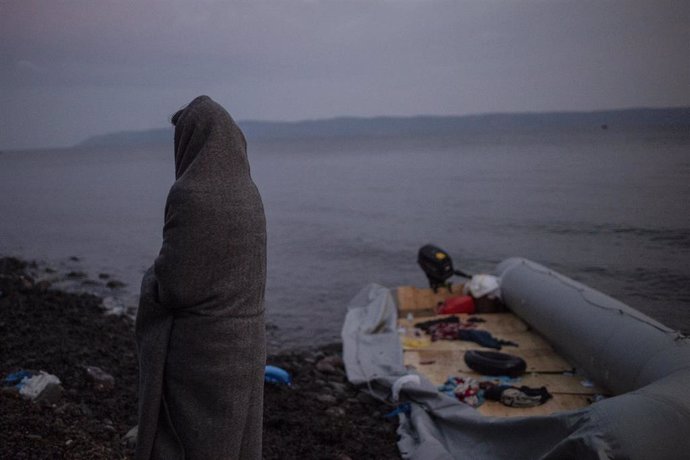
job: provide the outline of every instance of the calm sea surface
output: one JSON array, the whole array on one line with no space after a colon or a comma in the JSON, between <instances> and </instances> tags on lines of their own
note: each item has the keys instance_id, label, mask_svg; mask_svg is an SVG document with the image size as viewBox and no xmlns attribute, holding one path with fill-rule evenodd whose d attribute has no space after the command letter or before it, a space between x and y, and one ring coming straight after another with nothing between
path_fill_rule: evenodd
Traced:
<instances>
[{"instance_id":1,"label":"calm sea surface","mask_svg":"<svg viewBox=\"0 0 690 460\"><path fill-rule=\"evenodd\" d=\"M339 139L249 143L251 170L262 194L268 218L269 239L268 318L272 325L270 349L320 344L338 339L348 300L366 283L377 282L390 287L403 284L425 285L425 278L415 262L418 247L431 241L449 251L457 267L470 272L490 272L498 261L515 255L533 259L623 301L674 328L690 332L690 134L647 129L623 132L594 130L589 131L501 136L472 139L453 138ZM142 272L151 264L160 246L165 195L174 178L171 145L127 150L56 150L0 154L0 254L40 260L59 270L52 278L74 271L84 271L90 278L62 284L115 297L111 300L133 308ZM101 272L128 284L124 289L110 291L102 286Z\"/></svg>"}]
</instances>

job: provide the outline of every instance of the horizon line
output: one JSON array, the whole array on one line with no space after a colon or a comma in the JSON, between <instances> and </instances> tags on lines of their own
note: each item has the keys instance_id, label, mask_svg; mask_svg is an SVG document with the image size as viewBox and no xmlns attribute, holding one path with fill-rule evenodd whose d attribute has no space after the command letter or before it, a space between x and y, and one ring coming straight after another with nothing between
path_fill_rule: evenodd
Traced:
<instances>
[{"instance_id":1,"label":"horizon line","mask_svg":"<svg viewBox=\"0 0 690 460\"><path fill-rule=\"evenodd\" d=\"M248 118L237 120L237 123L245 122L268 123L297 123L326 121L348 119L398 119L421 118L459 118L504 115L512 116L525 115L552 115L575 114L588 114L612 112L620 112L642 110L665 110L690 109L690 105L680 105L676 106L632 106L620 108L585 110L548 110L504 111L475 112L462 114L440 114L420 113L412 115L393 115L389 114L373 115L340 115L310 118L304 118L293 120L267 119ZM117 132L129 132L134 130L125 130ZM159 129L161 128L152 128L149 130Z\"/></svg>"}]
</instances>

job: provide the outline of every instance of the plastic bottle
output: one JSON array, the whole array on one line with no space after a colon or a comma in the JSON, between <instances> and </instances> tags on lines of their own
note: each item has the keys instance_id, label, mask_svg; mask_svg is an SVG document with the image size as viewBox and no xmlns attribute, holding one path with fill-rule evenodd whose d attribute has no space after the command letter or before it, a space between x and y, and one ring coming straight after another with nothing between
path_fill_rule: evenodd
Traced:
<instances>
[{"instance_id":1,"label":"plastic bottle","mask_svg":"<svg viewBox=\"0 0 690 460\"><path fill-rule=\"evenodd\" d=\"M404 322L404 326L401 330L402 334L402 343L404 348L423 348L429 344L429 339L424 336L423 332L414 326L414 316L412 312L409 312L406 317L406 321Z\"/></svg>"}]
</instances>

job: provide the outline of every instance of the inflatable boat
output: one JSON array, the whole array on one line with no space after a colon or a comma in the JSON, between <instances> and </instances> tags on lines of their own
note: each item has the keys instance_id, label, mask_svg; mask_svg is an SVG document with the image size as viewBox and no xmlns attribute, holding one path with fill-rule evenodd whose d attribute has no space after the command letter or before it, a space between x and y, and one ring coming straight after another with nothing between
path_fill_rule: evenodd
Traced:
<instances>
[{"instance_id":1,"label":"inflatable boat","mask_svg":"<svg viewBox=\"0 0 690 460\"><path fill-rule=\"evenodd\" d=\"M690 456L690 340L684 335L665 326L625 304L534 262L512 257L500 263L495 270L503 302L509 311L504 317L501 313L480 315L500 333L509 338L518 337L523 345L508 353L522 354L527 364L525 379L543 378L560 396L535 409L500 408L488 405L475 408L439 391L437 386L445 371L465 371L462 357L468 345L446 344L425 348L424 343L404 348L399 331L400 324L412 318L401 317L402 296L390 289L377 285L366 286L350 303L342 330L343 353L348 379L363 390L398 407L400 425L398 447L404 459L609 459L681 459ZM573 382L588 382L581 392Z\"/></svg>"}]
</instances>

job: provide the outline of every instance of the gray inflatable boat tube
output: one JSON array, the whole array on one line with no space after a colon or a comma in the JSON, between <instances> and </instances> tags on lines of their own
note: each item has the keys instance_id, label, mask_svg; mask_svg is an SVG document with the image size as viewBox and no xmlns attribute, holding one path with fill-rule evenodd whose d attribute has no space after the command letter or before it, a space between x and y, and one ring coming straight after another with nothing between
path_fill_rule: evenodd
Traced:
<instances>
[{"instance_id":1,"label":"gray inflatable boat tube","mask_svg":"<svg viewBox=\"0 0 690 460\"><path fill-rule=\"evenodd\" d=\"M690 369L690 348L686 339L679 333L622 303L597 291L535 263L524 259L511 258L498 265L496 274L500 277L503 300L510 309L545 337L558 352L584 372L587 376L614 394L619 394L638 389L680 371Z\"/></svg>"},{"instance_id":2,"label":"gray inflatable boat tube","mask_svg":"<svg viewBox=\"0 0 690 460\"><path fill-rule=\"evenodd\" d=\"M590 418L583 428L593 428L592 421L597 420L600 439L606 439L613 457L628 458L687 458L690 448L690 342L687 337L620 302L584 285L528 260L513 258L500 263L496 272L500 276L503 300L510 309L545 337L553 347L591 379L617 396L590 406Z\"/></svg>"},{"instance_id":3,"label":"gray inflatable boat tube","mask_svg":"<svg viewBox=\"0 0 690 460\"><path fill-rule=\"evenodd\" d=\"M380 286L368 286L351 302L343 327L343 352L348 379L373 395L396 402L390 395L399 392L399 400L410 403L410 414L400 414L398 447L404 459L606 459L685 459L690 448L690 340L622 303L533 262L515 258L501 262L497 268L503 298L508 307L541 334L582 372L615 395L579 410L556 413L546 416L497 418L483 416L469 406L438 392L432 383L404 367L402 352L396 329L396 311L390 291Z\"/></svg>"}]
</instances>

